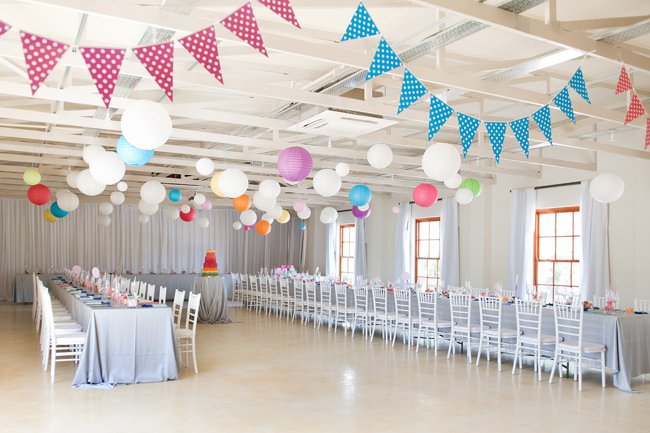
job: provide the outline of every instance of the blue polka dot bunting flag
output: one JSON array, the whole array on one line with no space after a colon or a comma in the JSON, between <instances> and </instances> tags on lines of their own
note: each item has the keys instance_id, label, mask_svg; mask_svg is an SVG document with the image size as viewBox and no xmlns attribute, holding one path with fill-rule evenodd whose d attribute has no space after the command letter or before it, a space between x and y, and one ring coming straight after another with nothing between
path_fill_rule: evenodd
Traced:
<instances>
[{"instance_id":1,"label":"blue polka dot bunting flag","mask_svg":"<svg viewBox=\"0 0 650 433\"><path fill-rule=\"evenodd\" d=\"M550 110L548 105L546 105L536 112L532 114L533 118L538 125L540 129L544 134L549 143L553 145L552 141L551 130Z\"/></svg>"},{"instance_id":2,"label":"blue polka dot bunting flag","mask_svg":"<svg viewBox=\"0 0 650 433\"><path fill-rule=\"evenodd\" d=\"M469 149L471 145L477 129L480 123L480 120L466 115L458 112L458 117L461 140L463 148L463 154L465 158Z\"/></svg>"},{"instance_id":3,"label":"blue polka dot bunting flag","mask_svg":"<svg viewBox=\"0 0 650 433\"><path fill-rule=\"evenodd\" d=\"M578 68L574 75L571 79L568 84L587 102L591 104L587 91L583 75L581 68Z\"/></svg>"},{"instance_id":4,"label":"blue polka dot bunting flag","mask_svg":"<svg viewBox=\"0 0 650 433\"><path fill-rule=\"evenodd\" d=\"M382 36L380 43L374 56L373 61L370 67L370 70L366 77L366 81L398 67L403 64L394 51L387 43Z\"/></svg>"},{"instance_id":5,"label":"blue polka dot bunting flag","mask_svg":"<svg viewBox=\"0 0 650 433\"><path fill-rule=\"evenodd\" d=\"M503 145L504 140L504 136L506 129L506 122L485 122L485 123L492 146L492 149L496 159L497 163L499 163Z\"/></svg>"},{"instance_id":6,"label":"blue polka dot bunting flag","mask_svg":"<svg viewBox=\"0 0 650 433\"><path fill-rule=\"evenodd\" d=\"M430 107L428 140L431 140L438 131L442 125L444 125L448 118L450 117L454 110L450 106L436 98L435 96L431 95Z\"/></svg>"},{"instance_id":7,"label":"blue polka dot bunting flag","mask_svg":"<svg viewBox=\"0 0 650 433\"><path fill-rule=\"evenodd\" d=\"M399 108L397 114L401 113L406 108L419 99L423 95L427 93L427 89L422 84L409 70L405 68L401 91Z\"/></svg>"},{"instance_id":8,"label":"blue polka dot bunting flag","mask_svg":"<svg viewBox=\"0 0 650 433\"><path fill-rule=\"evenodd\" d=\"M364 5L360 2L358 7L341 41L341 42L354 39L367 37L370 36L380 34L380 33L374 22L370 16Z\"/></svg>"},{"instance_id":9,"label":"blue polka dot bunting flag","mask_svg":"<svg viewBox=\"0 0 650 433\"><path fill-rule=\"evenodd\" d=\"M515 121L509 122L509 124L515 135L521 147L525 153L528 159L529 153L529 118L527 117Z\"/></svg>"},{"instance_id":10,"label":"blue polka dot bunting flag","mask_svg":"<svg viewBox=\"0 0 650 433\"><path fill-rule=\"evenodd\" d=\"M572 107L572 105L566 85L562 90L553 100L553 101L569 119L571 119L574 124L576 123Z\"/></svg>"}]
</instances>

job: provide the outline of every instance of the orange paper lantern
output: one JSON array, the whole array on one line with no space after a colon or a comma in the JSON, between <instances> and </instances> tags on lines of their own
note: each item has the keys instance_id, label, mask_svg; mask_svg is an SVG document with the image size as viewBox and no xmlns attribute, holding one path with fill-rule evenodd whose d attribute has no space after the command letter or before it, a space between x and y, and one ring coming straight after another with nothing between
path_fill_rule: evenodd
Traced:
<instances>
[{"instance_id":1,"label":"orange paper lantern","mask_svg":"<svg viewBox=\"0 0 650 433\"><path fill-rule=\"evenodd\" d=\"M251 205L251 201L250 197L245 194L242 195L232 200L233 206L236 210L243 212L249 209Z\"/></svg>"},{"instance_id":2,"label":"orange paper lantern","mask_svg":"<svg viewBox=\"0 0 650 433\"><path fill-rule=\"evenodd\" d=\"M259 234L264 236L271 232L271 225L269 222L262 220L263 221L259 221L256 225L256 230Z\"/></svg>"}]
</instances>

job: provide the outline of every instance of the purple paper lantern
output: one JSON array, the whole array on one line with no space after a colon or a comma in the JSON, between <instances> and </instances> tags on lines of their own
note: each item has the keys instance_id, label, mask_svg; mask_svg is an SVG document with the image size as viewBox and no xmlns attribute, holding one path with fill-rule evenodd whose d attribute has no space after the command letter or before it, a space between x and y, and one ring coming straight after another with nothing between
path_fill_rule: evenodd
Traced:
<instances>
[{"instance_id":1,"label":"purple paper lantern","mask_svg":"<svg viewBox=\"0 0 650 433\"><path fill-rule=\"evenodd\" d=\"M353 206L352 210L352 214L357 218L360 219L364 219L368 217L371 213L371 208L369 205L367 210L363 211L360 210L357 206Z\"/></svg>"},{"instance_id":2,"label":"purple paper lantern","mask_svg":"<svg viewBox=\"0 0 650 433\"><path fill-rule=\"evenodd\" d=\"M309 152L301 147L295 146L284 149L279 155L277 165L279 171L283 178L290 182L298 182L306 178L310 173L313 167L313 161Z\"/></svg>"}]
</instances>

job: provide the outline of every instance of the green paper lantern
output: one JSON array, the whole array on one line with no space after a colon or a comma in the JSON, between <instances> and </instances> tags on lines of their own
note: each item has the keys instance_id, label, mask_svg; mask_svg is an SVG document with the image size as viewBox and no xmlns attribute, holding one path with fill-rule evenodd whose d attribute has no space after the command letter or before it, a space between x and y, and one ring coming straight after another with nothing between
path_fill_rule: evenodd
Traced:
<instances>
[{"instance_id":1,"label":"green paper lantern","mask_svg":"<svg viewBox=\"0 0 650 433\"><path fill-rule=\"evenodd\" d=\"M459 188L459 189L463 189L464 188L469 189L472 193L474 198L476 198L481 195L482 190L482 186L480 182L474 179L465 179L461 184Z\"/></svg>"},{"instance_id":2,"label":"green paper lantern","mask_svg":"<svg viewBox=\"0 0 650 433\"><path fill-rule=\"evenodd\" d=\"M34 185L39 184L41 180L41 176L40 173L36 170L30 169L26 171L25 170L23 177L24 181L29 185Z\"/></svg>"}]
</instances>

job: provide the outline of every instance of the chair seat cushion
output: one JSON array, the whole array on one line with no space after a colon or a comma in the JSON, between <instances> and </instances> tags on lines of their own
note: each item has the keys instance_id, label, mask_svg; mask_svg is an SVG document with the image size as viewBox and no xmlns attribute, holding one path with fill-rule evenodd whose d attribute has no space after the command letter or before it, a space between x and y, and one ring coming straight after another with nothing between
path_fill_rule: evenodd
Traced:
<instances>
[{"instance_id":1,"label":"chair seat cushion","mask_svg":"<svg viewBox=\"0 0 650 433\"><path fill-rule=\"evenodd\" d=\"M556 342L556 336L542 334L540 337L541 345L554 345ZM522 335L519 339L524 343L537 344L537 335L531 334L526 335ZM562 337L560 337L560 341L564 341Z\"/></svg>"},{"instance_id":2,"label":"chair seat cushion","mask_svg":"<svg viewBox=\"0 0 650 433\"><path fill-rule=\"evenodd\" d=\"M463 332L468 332L468 327L465 323L464 325L455 325L454 328L456 331ZM481 332L481 326L479 325L470 325L469 330L472 333L477 333ZM485 325L484 324L483 329L484 330L490 329L489 328L489 326Z\"/></svg>"},{"instance_id":3,"label":"chair seat cushion","mask_svg":"<svg viewBox=\"0 0 650 433\"><path fill-rule=\"evenodd\" d=\"M582 344L582 353L595 353L602 352L606 350L606 346L601 344L583 341ZM566 350L575 352L579 352L578 340L568 340L563 342L558 345L558 349L562 350Z\"/></svg>"},{"instance_id":4,"label":"chair seat cushion","mask_svg":"<svg viewBox=\"0 0 650 433\"><path fill-rule=\"evenodd\" d=\"M438 329L445 328L451 328L452 324L450 321L438 320L437 323L437 327ZM428 319L423 319L421 322L422 326L429 327L433 328L436 324L436 322L432 320Z\"/></svg>"},{"instance_id":5,"label":"chair seat cushion","mask_svg":"<svg viewBox=\"0 0 650 433\"><path fill-rule=\"evenodd\" d=\"M516 330L506 329L502 328L500 332L501 332L501 338L516 338L518 334ZM489 329L487 330L483 330L485 335L498 337L498 333L499 333L498 329Z\"/></svg>"},{"instance_id":6,"label":"chair seat cushion","mask_svg":"<svg viewBox=\"0 0 650 433\"><path fill-rule=\"evenodd\" d=\"M193 337L195 333L192 330L184 328L180 328L182 329L176 329L176 337L179 338L189 338Z\"/></svg>"},{"instance_id":7,"label":"chair seat cushion","mask_svg":"<svg viewBox=\"0 0 650 433\"><path fill-rule=\"evenodd\" d=\"M57 336L57 345L65 345L80 344L84 344L86 339L86 332L79 332L77 333L66 334L61 336Z\"/></svg>"}]
</instances>

